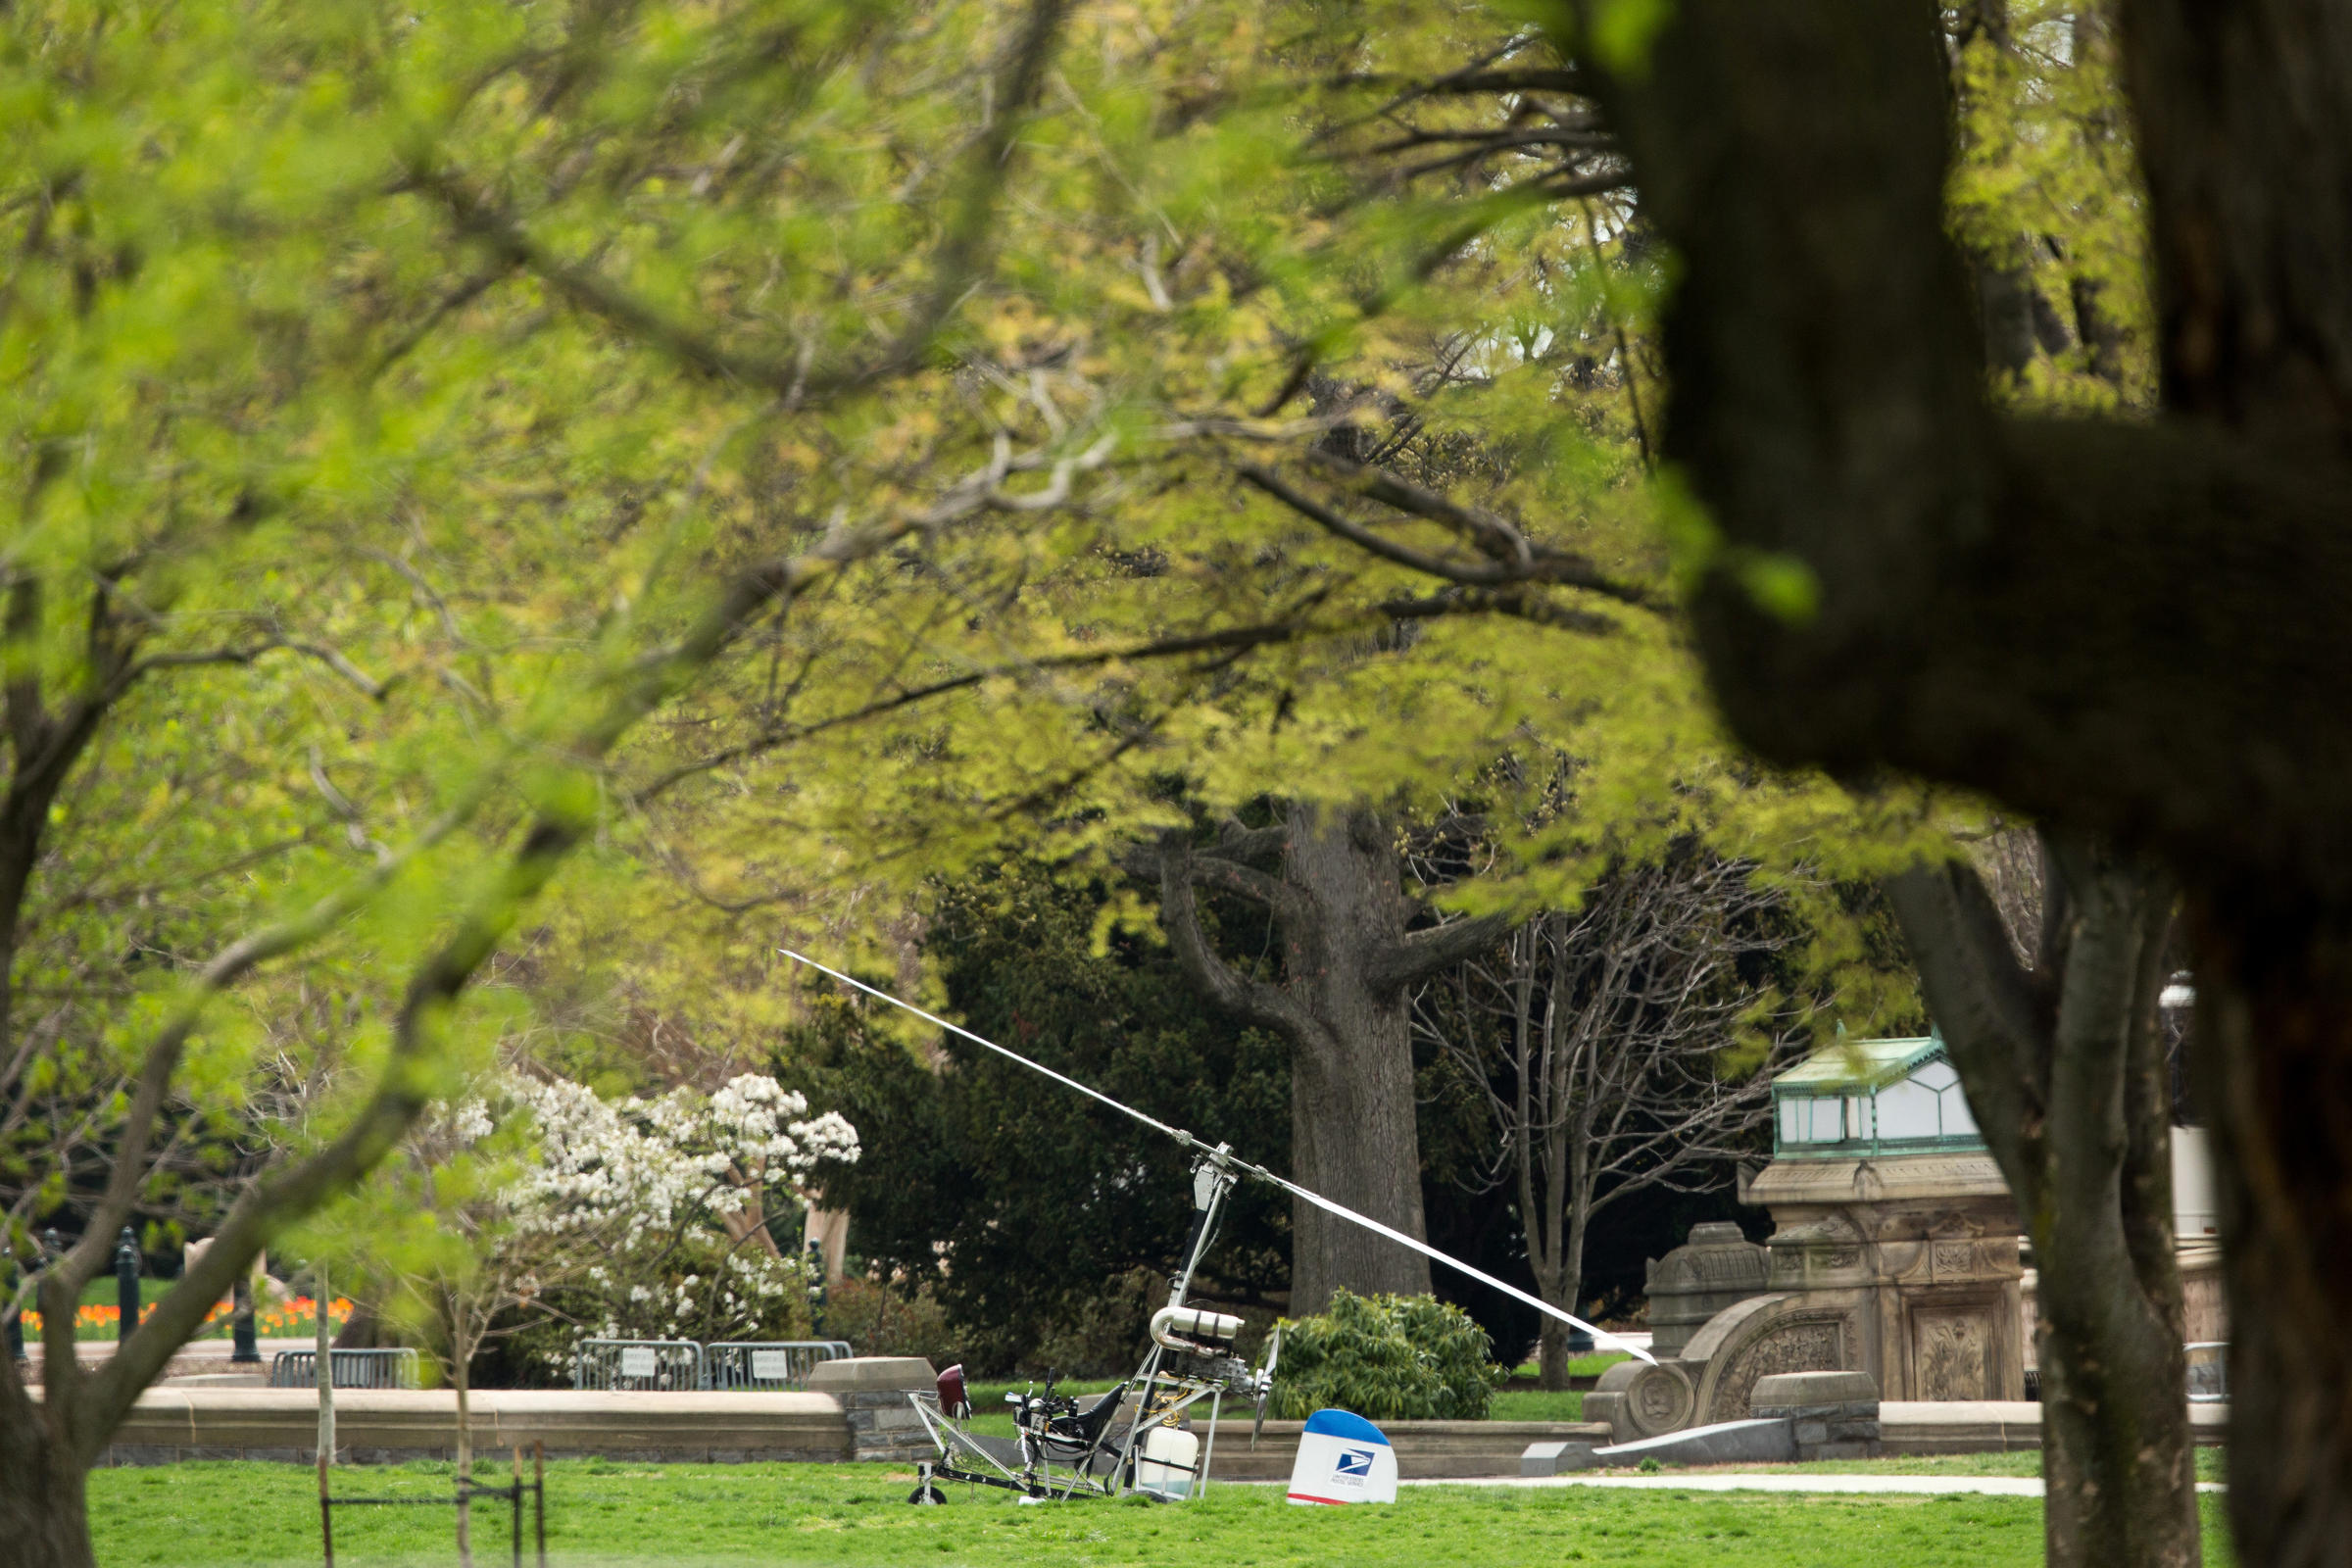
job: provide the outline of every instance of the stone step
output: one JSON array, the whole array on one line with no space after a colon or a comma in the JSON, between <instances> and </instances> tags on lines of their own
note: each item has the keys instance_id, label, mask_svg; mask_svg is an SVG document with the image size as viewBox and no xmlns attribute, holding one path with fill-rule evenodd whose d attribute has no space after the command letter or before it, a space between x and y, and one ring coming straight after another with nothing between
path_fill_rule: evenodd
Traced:
<instances>
[{"instance_id":1,"label":"stone step","mask_svg":"<svg viewBox=\"0 0 2352 1568\"><path fill-rule=\"evenodd\" d=\"M2035 1401L1886 1401L1880 1405L1881 1440L1886 1453L1914 1455L2031 1450L2041 1448L2041 1406ZM2228 1405L2202 1402L2188 1405L2194 1441L2201 1446L2218 1446L2227 1441Z\"/></svg>"}]
</instances>

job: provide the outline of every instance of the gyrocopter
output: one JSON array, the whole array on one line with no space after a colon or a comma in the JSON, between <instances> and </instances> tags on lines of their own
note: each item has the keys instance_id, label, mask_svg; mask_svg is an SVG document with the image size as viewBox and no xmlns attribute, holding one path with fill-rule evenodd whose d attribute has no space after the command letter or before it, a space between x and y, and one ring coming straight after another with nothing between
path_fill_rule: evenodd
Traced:
<instances>
[{"instance_id":1,"label":"gyrocopter","mask_svg":"<svg viewBox=\"0 0 2352 1568\"><path fill-rule=\"evenodd\" d=\"M1281 1349L1280 1328L1269 1338L1263 1363L1253 1368L1236 1353L1242 1319L1187 1302L1195 1272L1213 1242L1228 1196L1243 1177L1254 1178L1405 1247L1647 1361L1647 1351L1419 1241L1236 1155L1225 1143L1209 1148L1201 1140L983 1037L789 949L779 953L1081 1093L1199 1152L1193 1170L1195 1224L1166 1303L1151 1318L1149 1350L1133 1376L1090 1400L1054 1394L1052 1375L1043 1390L1008 1394L1016 1436L1006 1439L971 1432L972 1411L959 1366L939 1377L938 1389L909 1396L939 1456L921 1465L911 1503L939 1503L941 1481L1004 1488L1031 1501L1136 1494L1164 1502L1199 1496L1206 1488L1218 1415L1227 1396L1252 1401L1252 1445L1262 1427ZM1192 1412L1205 1400L1209 1406L1206 1441L1190 1430Z\"/></svg>"},{"instance_id":2,"label":"gyrocopter","mask_svg":"<svg viewBox=\"0 0 2352 1568\"><path fill-rule=\"evenodd\" d=\"M940 1456L921 1468L912 1501L936 1503L938 1480L996 1486L1040 1498L1117 1494L1128 1490L1162 1500L1178 1500L1204 1489L1221 1403L1228 1396L1254 1400L1254 1434L1262 1425L1280 1350L1279 1328L1268 1344L1263 1364L1253 1369L1234 1352L1243 1320L1185 1302L1194 1272L1211 1246L1227 1196L1238 1180L1223 1147L1202 1156L1194 1169L1196 1223L1168 1299L1151 1318L1151 1348L1133 1376L1083 1405L1076 1397L1055 1396L1051 1375L1042 1393L1009 1393L1017 1436L1009 1440L973 1433L959 1366L942 1376L938 1392L910 1396ZM1191 1431L1191 1412L1204 1400L1208 1403L1207 1441Z\"/></svg>"}]
</instances>

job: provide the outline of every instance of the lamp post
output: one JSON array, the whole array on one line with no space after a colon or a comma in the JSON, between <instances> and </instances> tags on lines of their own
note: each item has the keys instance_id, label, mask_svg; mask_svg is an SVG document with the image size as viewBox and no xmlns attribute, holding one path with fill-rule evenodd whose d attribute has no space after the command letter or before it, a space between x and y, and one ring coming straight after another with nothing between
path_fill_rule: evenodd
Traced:
<instances>
[{"instance_id":1,"label":"lamp post","mask_svg":"<svg viewBox=\"0 0 2352 1568\"><path fill-rule=\"evenodd\" d=\"M126 1224L121 1231L115 1258L119 1310L118 1341L127 1340L138 1326L141 1302L140 1280L140 1256L133 1229Z\"/></svg>"}]
</instances>

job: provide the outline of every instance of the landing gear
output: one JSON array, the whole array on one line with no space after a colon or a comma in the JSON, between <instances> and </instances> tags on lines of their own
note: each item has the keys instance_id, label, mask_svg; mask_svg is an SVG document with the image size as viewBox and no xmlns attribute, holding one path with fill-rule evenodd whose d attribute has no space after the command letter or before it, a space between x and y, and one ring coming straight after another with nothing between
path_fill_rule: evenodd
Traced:
<instances>
[{"instance_id":1,"label":"landing gear","mask_svg":"<svg viewBox=\"0 0 2352 1568\"><path fill-rule=\"evenodd\" d=\"M929 1463L920 1463L918 1467L918 1485L908 1496L907 1501L910 1505L927 1506L939 1506L945 1503L945 1495L935 1483L933 1477L933 1466Z\"/></svg>"}]
</instances>

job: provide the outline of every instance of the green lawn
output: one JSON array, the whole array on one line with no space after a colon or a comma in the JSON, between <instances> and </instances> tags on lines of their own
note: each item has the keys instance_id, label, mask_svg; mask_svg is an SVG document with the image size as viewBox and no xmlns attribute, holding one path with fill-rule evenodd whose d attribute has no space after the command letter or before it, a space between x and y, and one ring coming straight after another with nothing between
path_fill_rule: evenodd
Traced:
<instances>
[{"instance_id":1,"label":"green lawn","mask_svg":"<svg viewBox=\"0 0 2352 1568\"><path fill-rule=\"evenodd\" d=\"M1569 1374L1573 1377L1588 1376L1596 1377L1608 1367L1629 1358L1624 1352L1608 1351L1572 1359L1569 1363ZM1513 1368L1510 1374L1514 1379L1536 1379L1540 1374L1540 1364L1530 1361Z\"/></svg>"},{"instance_id":2,"label":"green lawn","mask_svg":"<svg viewBox=\"0 0 2352 1568\"><path fill-rule=\"evenodd\" d=\"M1774 1468L1796 1472L1828 1474L1948 1474L2007 1476L2040 1476L2042 1455L2038 1449L2007 1452L1927 1456L1899 1456L1875 1459L1819 1461ZM2226 1482L2225 1450L2219 1447L2199 1447L2195 1453L2196 1479L2201 1482Z\"/></svg>"},{"instance_id":3,"label":"green lawn","mask_svg":"<svg viewBox=\"0 0 2352 1568\"><path fill-rule=\"evenodd\" d=\"M1395 1507L1291 1508L1275 1488L1219 1487L1193 1504L1079 1502L1018 1507L1008 1494L956 1489L944 1509L906 1507L911 1472L847 1465L650 1466L587 1459L549 1466L551 1563L896 1565L921 1563L976 1568L1187 1563L1254 1568L1325 1568L1329 1565L1641 1564L1642 1568L1926 1568L2037 1564L2042 1556L2038 1501L1991 1497L1850 1497L1614 1491L1409 1488ZM101 1568L210 1568L214 1565L317 1562L318 1540L314 1473L297 1465L195 1463L94 1473L89 1497ZM355 1508L338 1515L338 1565L454 1562L450 1513L437 1507ZM450 1485L447 1464L338 1471L338 1487L354 1494L432 1496ZM497 1504L477 1511L477 1553L484 1568L504 1562L507 1517ZM2225 1564L2216 1511L2207 1499L2207 1562Z\"/></svg>"}]
</instances>

